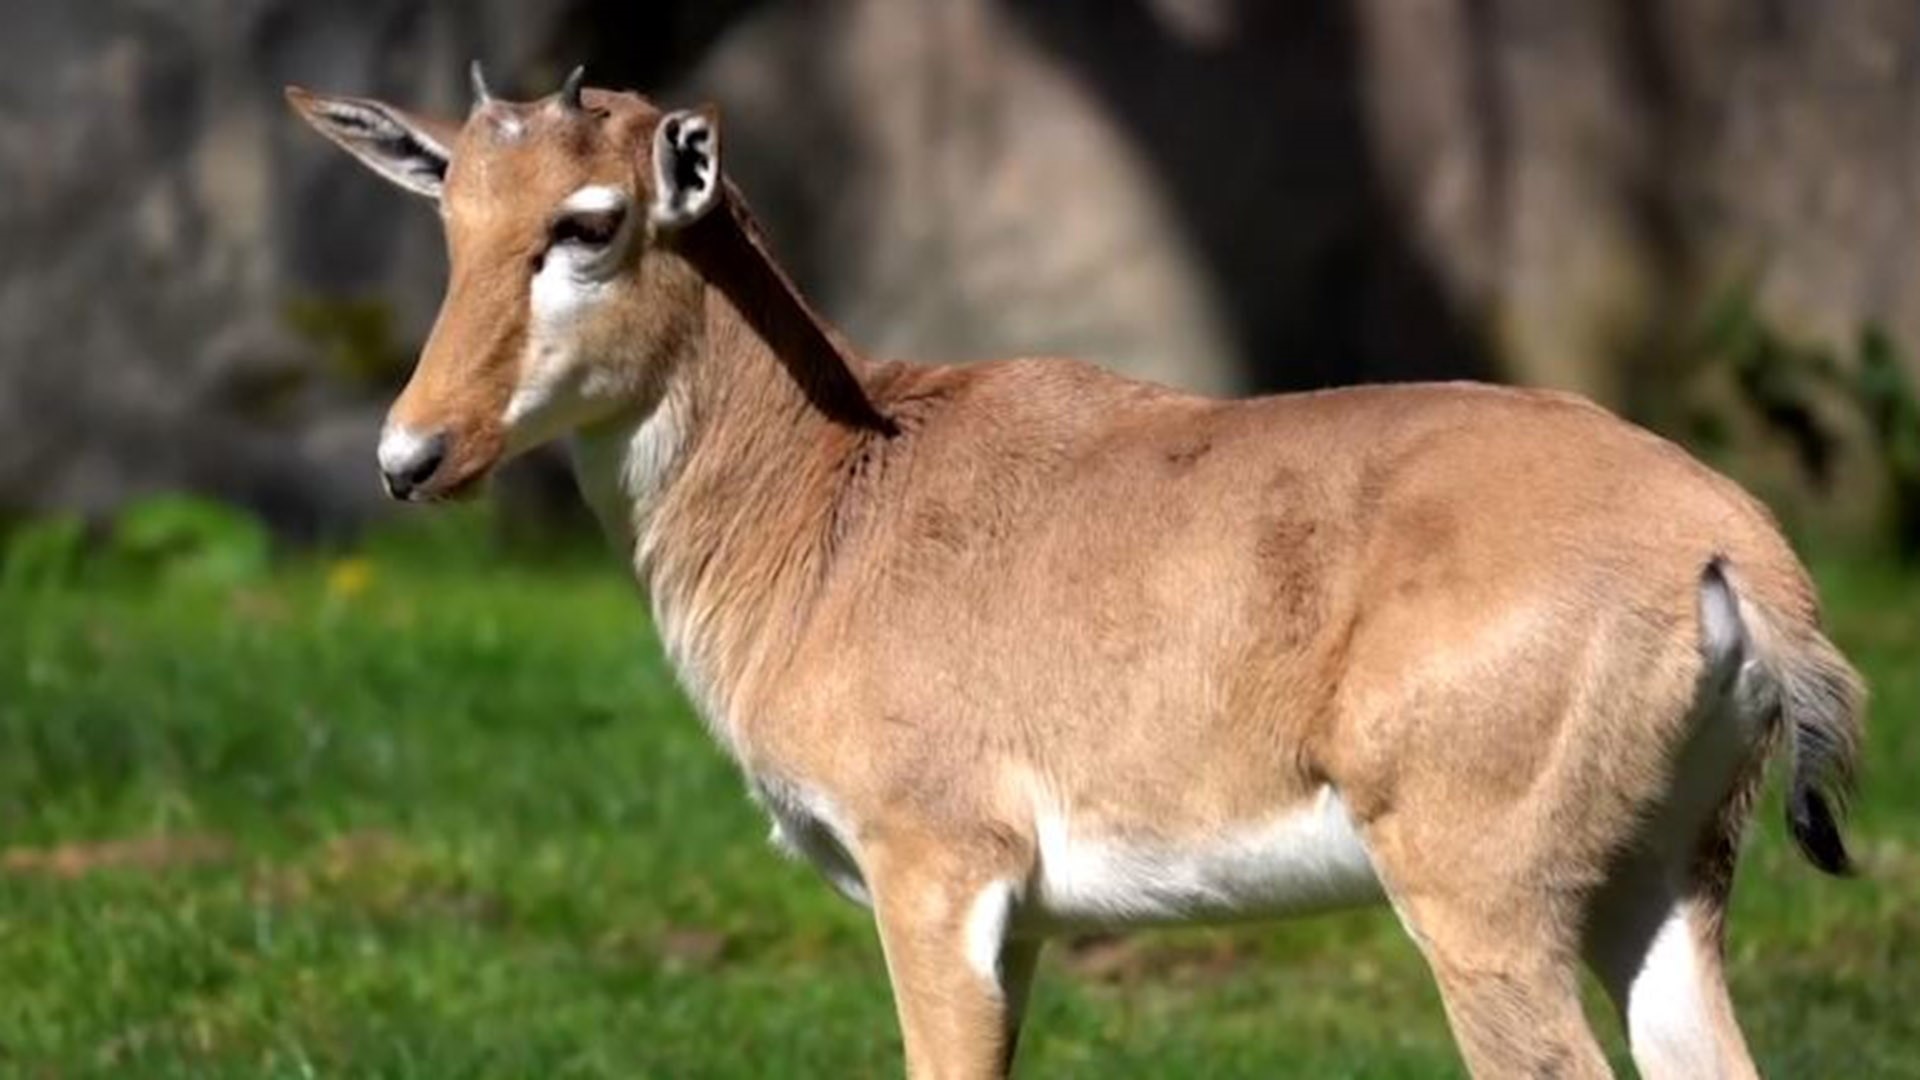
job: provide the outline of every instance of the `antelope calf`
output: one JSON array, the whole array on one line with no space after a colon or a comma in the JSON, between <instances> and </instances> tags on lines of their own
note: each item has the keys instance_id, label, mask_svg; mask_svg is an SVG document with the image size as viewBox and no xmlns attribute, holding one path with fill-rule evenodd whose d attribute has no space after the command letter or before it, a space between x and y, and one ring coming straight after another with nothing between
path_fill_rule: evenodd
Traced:
<instances>
[{"instance_id":1,"label":"antelope calf","mask_svg":"<svg viewBox=\"0 0 1920 1080\"><path fill-rule=\"evenodd\" d=\"M1623 1014L1638 1069L1653 1078L1753 1075L1722 973L1723 925L1738 847L1771 747L1785 742L1791 833L1814 866L1840 874L1850 865L1837 825L1861 734L1862 684L1821 632L1809 577L1760 504L1677 448L1570 395L1462 384L1374 387L1236 401L1205 400L1063 360L1017 359L950 367L873 361L853 351L811 311L772 258L724 168L714 110L663 111L640 96L565 86L536 103L494 100L475 71L476 103L463 124L439 122L375 101L287 91L304 119L387 179L436 203L447 234L451 277L436 325L378 443L379 467L394 498L426 502L468 493L504 459L563 435L571 441L579 484L648 591L660 633L686 691L773 821L776 839L875 914L913 1077L999 1076L1008 1070L1042 939L1065 930L1269 916L1387 901L1427 959L1464 1058L1476 1076L1600 1076L1609 1069L1580 1009L1577 965L1590 964Z\"/></svg>"}]
</instances>

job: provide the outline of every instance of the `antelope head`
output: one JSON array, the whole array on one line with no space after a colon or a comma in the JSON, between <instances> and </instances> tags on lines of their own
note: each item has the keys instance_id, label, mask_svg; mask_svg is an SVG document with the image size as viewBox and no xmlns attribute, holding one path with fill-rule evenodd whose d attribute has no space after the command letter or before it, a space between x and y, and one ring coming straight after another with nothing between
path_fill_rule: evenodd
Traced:
<instances>
[{"instance_id":1,"label":"antelope head","mask_svg":"<svg viewBox=\"0 0 1920 1080\"><path fill-rule=\"evenodd\" d=\"M471 492L501 461L536 445L619 414L658 407L667 372L698 340L701 284L681 260L659 255L723 199L716 114L709 108L661 113L638 96L583 89L577 68L553 96L529 104L499 100L489 93L475 64L473 109L462 124L430 119L375 100L325 96L290 86L289 103L312 126L381 176L435 203L444 227L450 264L447 293L411 378L389 410L377 452L385 488L395 498L420 502Z\"/></svg>"}]
</instances>

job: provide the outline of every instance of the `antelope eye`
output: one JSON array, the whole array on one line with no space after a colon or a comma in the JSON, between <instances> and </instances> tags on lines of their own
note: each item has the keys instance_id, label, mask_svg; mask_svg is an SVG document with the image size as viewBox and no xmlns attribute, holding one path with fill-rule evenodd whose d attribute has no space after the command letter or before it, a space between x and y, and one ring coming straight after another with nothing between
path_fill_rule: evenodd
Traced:
<instances>
[{"instance_id":1,"label":"antelope eye","mask_svg":"<svg viewBox=\"0 0 1920 1080\"><path fill-rule=\"evenodd\" d=\"M555 219L550 228L550 244L575 244L587 247L603 247L613 241L624 219L624 208L569 212Z\"/></svg>"}]
</instances>

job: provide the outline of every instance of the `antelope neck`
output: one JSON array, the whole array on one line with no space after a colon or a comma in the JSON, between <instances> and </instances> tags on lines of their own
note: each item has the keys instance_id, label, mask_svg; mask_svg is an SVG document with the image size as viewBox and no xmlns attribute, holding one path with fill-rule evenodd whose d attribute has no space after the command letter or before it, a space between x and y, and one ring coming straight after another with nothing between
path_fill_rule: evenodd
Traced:
<instances>
[{"instance_id":1,"label":"antelope neck","mask_svg":"<svg viewBox=\"0 0 1920 1080\"><path fill-rule=\"evenodd\" d=\"M869 400L858 373L861 362L841 349L769 256L734 192L727 203L687 231L677 250L700 278L700 311L694 338L669 365L653 409L582 434L576 443L579 484L610 532L628 548L637 578L647 587L660 637L690 696L723 744L740 752L733 704L755 675L780 655L787 636L825 573L837 513L849 480L848 462L871 440L886 437L893 427Z\"/></svg>"}]
</instances>

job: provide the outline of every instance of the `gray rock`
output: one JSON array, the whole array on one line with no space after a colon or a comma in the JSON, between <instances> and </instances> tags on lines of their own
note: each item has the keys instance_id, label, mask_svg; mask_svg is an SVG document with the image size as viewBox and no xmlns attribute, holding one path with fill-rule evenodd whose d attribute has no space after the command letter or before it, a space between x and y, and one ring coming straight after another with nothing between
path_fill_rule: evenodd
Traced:
<instances>
[{"instance_id":1,"label":"gray rock","mask_svg":"<svg viewBox=\"0 0 1920 1080\"><path fill-rule=\"evenodd\" d=\"M1361 0L1351 5L1262 4L1251 0L861 0L523 4L411 0L26 3L12 5L0 64L0 508L64 506L100 513L139 492L186 487L242 499L298 532L348 527L381 507L369 460L378 417L430 322L444 278L438 225L426 207L389 189L297 124L280 102L283 83L378 96L452 116L465 110L465 61L484 56L502 92L544 93L581 58L597 84L639 86L669 101L716 100L723 106L731 165L801 282L854 339L876 352L930 358L1071 352L1142 375L1216 392L1391 378L1486 375L1582 389L1641 411L1671 389L1662 342L1727 281L1751 281L1767 317L1815 338L1842 340L1872 320L1920 355L1920 264L1909 255L1920 202L1920 10L1906 0L1685 0L1541 5L1524 0Z\"/></svg>"}]
</instances>

